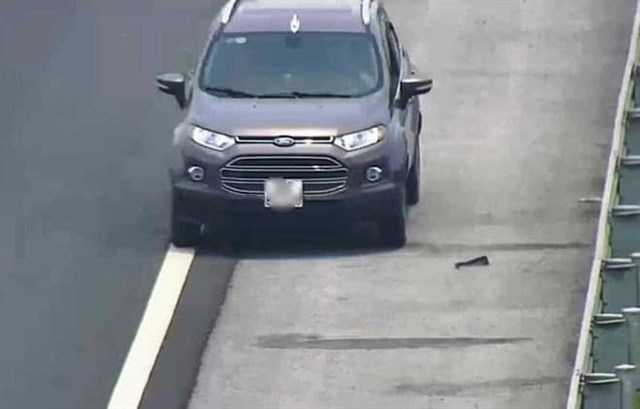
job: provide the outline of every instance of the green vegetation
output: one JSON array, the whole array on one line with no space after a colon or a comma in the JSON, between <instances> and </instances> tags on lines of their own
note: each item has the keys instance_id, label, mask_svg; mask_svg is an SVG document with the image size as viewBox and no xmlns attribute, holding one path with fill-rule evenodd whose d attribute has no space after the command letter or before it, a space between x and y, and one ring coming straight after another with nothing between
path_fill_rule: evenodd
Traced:
<instances>
[{"instance_id":1,"label":"green vegetation","mask_svg":"<svg viewBox=\"0 0 640 409\"><path fill-rule=\"evenodd\" d=\"M639 392L636 396L636 400L635 407L636 409L640 409L640 394Z\"/></svg>"}]
</instances>

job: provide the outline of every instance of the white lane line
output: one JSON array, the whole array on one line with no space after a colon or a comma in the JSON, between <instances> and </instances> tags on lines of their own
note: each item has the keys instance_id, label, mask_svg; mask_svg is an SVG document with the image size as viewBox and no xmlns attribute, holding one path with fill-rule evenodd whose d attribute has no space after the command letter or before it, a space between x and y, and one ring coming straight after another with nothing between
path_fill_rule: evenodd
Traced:
<instances>
[{"instance_id":1,"label":"white lane line","mask_svg":"<svg viewBox=\"0 0 640 409\"><path fill-rule=\"evenodd\" d=\"M194 249L180 249L170 246L166 254L138 329L118 378L107 407L109 409L133 409L138 407L148 380L177 305L192 262L195 254Z\"/></svg>"}]
</instances>

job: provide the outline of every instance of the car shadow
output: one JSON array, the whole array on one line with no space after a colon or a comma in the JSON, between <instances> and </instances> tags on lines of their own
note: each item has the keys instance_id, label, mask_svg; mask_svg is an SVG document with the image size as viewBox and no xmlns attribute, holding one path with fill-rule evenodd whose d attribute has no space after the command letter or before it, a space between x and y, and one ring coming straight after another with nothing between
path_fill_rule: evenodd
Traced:
<instances>
[{"instance_id":1,"label":"car shadow","mask_svg":"<svg viewBox=\"0 0 640 409\"><path fill-rule=\"evenodd\" d=\"M388 252L393 250L382 246L378 239L377 231L373 225L357 225L359 226L341 227L295 226L269 227L261 226L250 230L235 232L231 235L224 234L219 237L215 237L205 234L198 248L209 252L220 252L228 256L245 259L318 258L325 258L348 257Z\"/></svg>"}]
</instances>

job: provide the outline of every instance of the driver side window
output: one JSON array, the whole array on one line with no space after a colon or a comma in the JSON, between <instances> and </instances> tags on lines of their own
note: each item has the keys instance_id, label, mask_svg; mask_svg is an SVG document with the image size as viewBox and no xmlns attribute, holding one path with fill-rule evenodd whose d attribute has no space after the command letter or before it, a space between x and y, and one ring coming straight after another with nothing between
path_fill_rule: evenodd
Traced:
<instances>
[{"instance_id":1,"label":"driver side window","mask_svg":"<svg viewBox=\"0 0 640 409\"><path fill-rule=\"evenodd\" d=\"M396 96L398 84L400 80L401 62L400 47L393 26L390 22L385 12L381 10L379 15L381 28L383 26L383 33L385 49L385 53L388 59L388 66L390 74L390 98L393 100Z\"/></svg>"},{"instance_id":2,"label":"driver side window","mask_svg":"<svg viewBox=\"0 0 640 409\"><path fill-rule=\"evenodd\" d=\"M389 23L386 31L387 35L387 41L389 45L390 51L390 56L392 84L393 89L396 89L400 79L401 63L401 59L400 50L397 38L395 32L391 23Z\"/></svg>"}]
</instances>

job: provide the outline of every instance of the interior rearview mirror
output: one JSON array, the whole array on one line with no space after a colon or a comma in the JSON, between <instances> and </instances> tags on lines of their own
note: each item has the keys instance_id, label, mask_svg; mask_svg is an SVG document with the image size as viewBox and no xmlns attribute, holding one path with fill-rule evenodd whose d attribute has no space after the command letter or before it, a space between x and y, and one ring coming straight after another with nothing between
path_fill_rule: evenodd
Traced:
<instances>
[{"instance_id":1,"label":"interior rearview mirror","mask_svg":"<svg viewBox=\"0 0 640 409\"><path fill-rule=\"evenodd\" d=\"M400 88L400 95L399 104L401 108L404 108L408 102L412 97L420 95L425 94L431 91L433 84L433 80L429 79L409 78L401 81Z\"/></svg>"},{"instance_id":2,"label":"interior rearview mirror","mask_svg":"<svg viewBox=\"0 0 640 409\"><path fill-rule=\"evenodd\" d=\"M156 80L158 88L161 92L174 96L179 104L180 108L184 108L187 102L185 90L186 90L186 77L181 73L164 73L157 76Z\"/></svg>"}]
</instances>

